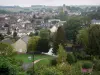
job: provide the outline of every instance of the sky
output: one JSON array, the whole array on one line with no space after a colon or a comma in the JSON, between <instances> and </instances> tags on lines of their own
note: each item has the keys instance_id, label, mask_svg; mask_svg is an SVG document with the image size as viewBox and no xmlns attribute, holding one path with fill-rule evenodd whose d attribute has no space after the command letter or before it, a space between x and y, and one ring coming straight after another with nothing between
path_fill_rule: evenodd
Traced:
<instances>
[{"instance_id":1,"label":"sky","mask_svg":"<svg viewBox=\"0 0 100 75\"><path fill-rule=\"evenodd\" d=\"M28 7L32 5L42 5L55 6L64 5L62 4L71 5L100 5L100 0L0 0L0 5L7 6L18 5L23 7L27 7L28 5Z\"/></svg>"}]
</instances>

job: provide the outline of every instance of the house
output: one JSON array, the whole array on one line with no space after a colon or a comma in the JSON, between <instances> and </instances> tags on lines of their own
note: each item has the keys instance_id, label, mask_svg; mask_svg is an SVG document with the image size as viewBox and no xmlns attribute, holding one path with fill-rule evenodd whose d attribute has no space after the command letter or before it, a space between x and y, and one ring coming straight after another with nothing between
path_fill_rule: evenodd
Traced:
<instances>
[{"instance_id":1,"label":"house","mask_svg":"<svg viewBox=\"0 0 100 75\"><path fill-rule=\"evenodd\" d=\"M27 34L27 30L23 29L20 29L18 33L17 31L18 34L16 34L20 37L28 35Z\"/></svg>"},{"instance_id":2,"label":"house","mask_svg":"<svg viewBox=\"0 0 100 75\"><path fill-rule=\"evenodd\" d=\"M27 46L29 38L28 36L24 36L22 37L17 41L15 42L14 47L16 52L21 53L26 53L27 51Z\"/></svg>"},{"instance_id":3,"label":"house","mask_svg":"<svg viewBox=\"0 0 100 75\"><path fill-rule=\"evenodd\" d=\"M7 30L0 30L0 33L4 35L8 34L7 33Z\"/></svg>"},{"instance_id":4,"label":"house","mask_svg":"<svg viewBox=\"0 0 100 75\"><path fill-rule=\"evenodd\" d=\"M100 20L97 20L93 19L92 21L91 19L91 24L100 24Z\"/></svg>"},{"instance_id":5,"label":"house","mask_svg":"<svg viewBox=\"0 0 100 75\"><path fill-rule=\"evenodd\" d=\"M5 43L13 45L13 41L9 38L6 38L0 42Z\"/></svg>"},{"instance_id":6,"label":"house","mask_svg":"<svg viewBox=\"0 0 100 75\"><path fill-rule=\"evenodd\" d=\"M55 26L54 26L49 30L53 33L56 32L58 28Z\"/></svg>"}]
</instances>

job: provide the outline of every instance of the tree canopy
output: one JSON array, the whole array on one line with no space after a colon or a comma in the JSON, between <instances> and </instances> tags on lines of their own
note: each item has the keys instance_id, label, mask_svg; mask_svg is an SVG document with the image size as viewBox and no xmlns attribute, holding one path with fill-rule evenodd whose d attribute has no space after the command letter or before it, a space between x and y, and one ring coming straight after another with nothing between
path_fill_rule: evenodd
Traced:
<instances>
[{"instance_id":1,"label":"tree canopy","mask_svg":"<svg viewBox=\"0 0 100 75\"><path fill-rule=\"evenodd\" d=\"M88 53L94 55L99 55L100 57L100 25L93 25L95 26L91 26L89 29L89 47L88 45L89 50Z\"/></svg>"},{"instance_id":2,"label":"tree canopy","mask_svg":"<svg viewBox=\"0 0 100 75\"><path fill-rule=\"evenodd\" d=\"M77 35L77 42L83 45L86 50L88 48L89 40L89 36L88 38L89 33L88 32L88 28L84 28L80 30L79 31Z\"/></svg>"},{"instance_id":3,"label":"tree canopy","mask_svg":"<svg viewBox=\"0 0 100 75\"><path fill-rule=\"evenodd\" d=\"M4 43L0 43L0 55L3 56L11 56L13 53L13 47L9 44Z\"/></svg>"},{"instance_id":4,"label":"tree canopy","mask_svg":"<svg viewBox=\"0 0 100 75\"><path fill-rule=\"evenodd\" d=\"M40 34L39 34L42 40L43 39L49 39L50 33L50 31L46 29L41 29L40 32Z\"/></svg>"},{"instance_id":5,"label":"tree canopy","mask_svg":"<svg viewBox=\"0 0 100 75\"><path fill-rule=\"evenodd\" d=\"M29 39L27 48L28 52L30 52L35 51L38 43L38 40L41 38L37 36L34 36Z\"/></svg>"},{"instance_id":6,"label":"tree canopy","mask_svg":"<svg viewBox=\"0 0 100 75\"><path fill-rule=\"evenodd\" d=\"M4 37L0 32L0 41L4 39Z\"/></svg>"},{"instance_id":7,"label":"tree canopy","mask_svg":"<svg viewBox=\"0 0 100 75\"><path fill-rule=\"evenodd\" d=\"M48 52L50 48L49 40L47 39L39 39L37 46L37 49L36 50L40 52Z\"/></svg>"},{"instance_id":8,"label":"tree canopy","mask_svg":"<svg viewBox=\"0 0 100 75\"><path fill-rule=\"evenodd\" d=\"M73 17L71 18L64 24L64 28L66 35L67 39L69 40L73 40L73 42L76 38L76 35L78 31L78 29L79 31L82 25L82 23L80 19L81 18Z\"/></svg>"},{"instance_id":9,"label":"tree canopy","mask_svg":"<svg viewBox=\"0 0 100 75\"><path fill-rule=\"evenodd\" d=\"M60 44L64 47L66 43L65 32L62 26L61 26L59 27L58 28L58 29L55 35L55 37L53 43L53 52L56 53L59 47L59 43Z\"/></svg>"},{"instance_id":10,"label":"tree canopy","mask_svg":"<svg viewBox=\"0 0 100 75\"><path fill-rule=\"evenodd\" d=\"M59 48L57 53L58 57L57 60L58 64L60 64L66 62L67 57L67 53L64 49L62 45L60 43Z\"/></svg>"}]
</instances>

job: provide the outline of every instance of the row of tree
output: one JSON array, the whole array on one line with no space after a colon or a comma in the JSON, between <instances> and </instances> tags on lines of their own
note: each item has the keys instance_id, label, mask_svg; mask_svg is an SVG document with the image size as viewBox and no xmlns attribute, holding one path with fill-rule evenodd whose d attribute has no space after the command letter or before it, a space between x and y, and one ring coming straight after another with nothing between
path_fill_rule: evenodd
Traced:
<instances>
[{"instance_id":1,"label":"row of tree","mask_svg":"<svg viewBox=\"0 0 100 75\"><path fill-rule=\"evenodd\" d=\"M94 25L86 28L82 28L84 29L80 30L78 36L77 34L77 39L80 44L83 45L84 49L85 50L87 54L96 56L100 56L100 25Z\"/></svg>"}]
</instances>

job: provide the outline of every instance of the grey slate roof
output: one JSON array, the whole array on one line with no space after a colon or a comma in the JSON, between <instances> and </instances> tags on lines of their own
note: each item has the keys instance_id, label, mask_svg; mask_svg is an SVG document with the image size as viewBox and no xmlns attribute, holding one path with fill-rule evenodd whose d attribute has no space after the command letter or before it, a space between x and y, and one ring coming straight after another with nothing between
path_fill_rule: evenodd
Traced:
<instances>
[{"instance_id":1,"label":"grey slate roof","mask_svg":"<svg viewBox=\"0 0 100 75\"><path fill-rule=\"evenodd\" d=\"M29 38L29 36L22 36L21 38L27 45Z\"/></svg>"},{"instance_id":2,"label":"grey slate roof","mask_svg":"<svg viewBox=\"0 0 100 75\"><path fill-rule=\"evenodd\" d=\"M1 41L3 43L13 44L13 41L9 38L7 38Z\"/></svg>"}]
</instances>

